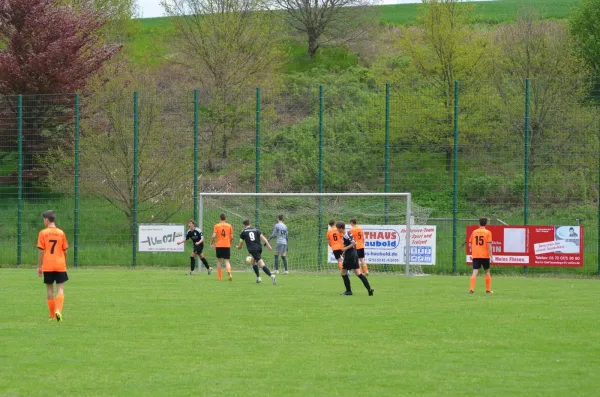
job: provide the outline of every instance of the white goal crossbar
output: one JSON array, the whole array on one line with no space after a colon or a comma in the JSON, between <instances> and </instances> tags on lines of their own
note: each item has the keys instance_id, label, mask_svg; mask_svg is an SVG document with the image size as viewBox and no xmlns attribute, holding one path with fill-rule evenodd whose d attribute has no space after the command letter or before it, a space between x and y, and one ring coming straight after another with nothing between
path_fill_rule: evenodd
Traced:
<instances>
[{"instance_id":1,"label":"white goal crossbar","mask_svg":"<svg viewBox=\"0 0 600 397\"><path fill-rule=\"evenodd\" d=\"M204 197L225 197L229 196L246 197L275 197L362 197L406 197L406 223L405 246L405 275L410 276L410 253L411 231L411 193L323 193L267 193L246 193L218 192L203 192L199 194L199 225L203 225Z\"/></svg>"}]
</instances>

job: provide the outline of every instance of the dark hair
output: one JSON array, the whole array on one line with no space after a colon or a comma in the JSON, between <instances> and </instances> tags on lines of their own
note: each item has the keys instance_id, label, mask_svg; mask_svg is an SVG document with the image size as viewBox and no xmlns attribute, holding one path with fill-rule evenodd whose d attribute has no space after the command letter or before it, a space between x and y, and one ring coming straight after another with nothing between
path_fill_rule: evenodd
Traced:
<instances>
[{"instance_id":1,"label":"dark hair","mask_svg":"<svg viewBox=\"0 0 600 397\"><path fill-rule=\"evenodd\" d=\"M278 215L278 218L281 222L284 218L284 216L282 215Z\"/></svg>"},{"instance_id":2,"label":"dark hair","mask_svg":"<svg viewBox=\"0 0 600 397\"><path fill-rule=\"evenodd\" d=\"M220 220L226 220L226 215L223 213L221 213L220 216Z\"/></svg>"},{"instance_id":3,"label":"dark hair","mask_svg":"<svg viewBox=\"0 0 600 397\"><path fill-rule=\"evenodd\" d=\"M56 219L56 215L54 211L50 210L48 210L42 213L42 218L47 219L49 222L54 223Z\"/></svg>"},{"instance_id":4,"label":"dark hair","mask_svg":"<svg viewBox=\"0 0 600 397\"><path fill-rule=\"evenodd\" d=\"M250 225L250 221L247 219L243 221L243 225L245 226L249 226Z\"/></svg>"},{"instance_id":5,"label":"dark hair","mask_svg":"<svg viewBox=\"0 0 600 397\"><path fill-rule=\"evenodd\" d=\"M488 222L488 219L484 217L483 217L479 219L479 225L482 226L486 226Z\"/></svg>"},{"instance_id":6,"label":"dark hair","mask_svg":"<svg viewBox=\"0 0 600 397\"><path fill-rule=\"evenodd\" d=\"M569 229L570 232L571 230L574 231L574 229L575 228L571 227Z\"/></svg>"},{"instance_id":7,"label":"dark hair","mask_svg":"<svg viewBox=\"0 0 600 397\"><path fill-rule=\"evenodd\" d=\"M356 218L351 218L350 220L350 224L352 224L356 225L357 223L357 222Z\"/></svg>"},{"instance_id":8,"label":"dark hair","mask_svg":"<svg viewBox=\"0 0 600 397\"><path fill-rule=\"evenodd\" d=\"M189 219L187 223L189 224L190 222L194 224L194 227L196 225L195 221L193 219Z\"/></svg>"},{"instance_id":9,"label":"dark hair","mask_svg":"<svg viewBox=\"0 0 600 397\"><path fill-rule=\"evenodd\" d=\"M338 221L336 224L336 228L341 229L345 229L345 223L342 221Z\"/></svg>"},{"instance_id":10,"label":"dark hair","mask_svg":"<svg viewBox=\"0 0 600 397\"><path fill-rule=\"evenodd\" d=\"M335 220L331 219L333 220L330 220L328 224L329 224L329 226L333 227L335 224Z\"/></svg>"}]
</instances>

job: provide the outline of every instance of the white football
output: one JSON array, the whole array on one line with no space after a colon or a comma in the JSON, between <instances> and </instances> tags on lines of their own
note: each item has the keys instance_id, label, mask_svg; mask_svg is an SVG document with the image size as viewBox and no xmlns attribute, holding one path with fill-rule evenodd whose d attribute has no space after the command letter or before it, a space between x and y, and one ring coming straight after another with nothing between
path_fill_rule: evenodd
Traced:
<instances>
[{"instance_id":1,"label":"white football","mask_svg":"<svg viewBox=\"0 0 600 397\"><path fill-rule=\"evenodd\" d=\"M247 256L246 259L246 263L249 265L253 263L253 257L251 256Z\"/></svg>"}]
</instances>

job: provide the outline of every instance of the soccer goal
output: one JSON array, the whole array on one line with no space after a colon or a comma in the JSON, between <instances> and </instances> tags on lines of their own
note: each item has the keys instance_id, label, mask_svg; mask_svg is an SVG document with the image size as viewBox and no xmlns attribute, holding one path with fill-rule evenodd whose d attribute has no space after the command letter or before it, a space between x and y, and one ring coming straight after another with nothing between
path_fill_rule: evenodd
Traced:
<instances>
[{"instance_id":1,"label":"soccer goal","mask_svg":"<svg viewBox=\"0 0 600 397\"><path fill-rule=\"evenodd\" d=\"M225 214L228 222L232 224L234 229L234 240L232 246L238 243L243 220L247 219L269 239L280 214L288 230L287 259L290 271L318 272L339 271L331 255L326 238L329 220L344 221L349 229L349 220L356 217L358 225L364 229L366 246L365 250L370 271L403 272L408 275L420 272L420 265L411 263L411 225L425 222L431 211L411 204L411 193L223 193L213 192L199 194L199 223L208 241L214 226L219 220L220 214ZM241 250L231 249L231 265L238 270L247 269L246 259L247 253L245 247ZM274 255L264 247L263 257L268 266L273 266ZM274 251L276 246L276 237L270 240Z\"/></svg>"}]
</instances>

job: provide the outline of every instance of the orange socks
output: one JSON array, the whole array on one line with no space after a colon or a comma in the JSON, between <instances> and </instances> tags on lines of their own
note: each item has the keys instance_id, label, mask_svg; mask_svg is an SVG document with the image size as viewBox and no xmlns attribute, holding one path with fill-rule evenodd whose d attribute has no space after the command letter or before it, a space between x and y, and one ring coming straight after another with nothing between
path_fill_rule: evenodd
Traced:
<instances>
[{"instance_id":1,"label":"orange socks","mask_svg":"<svg viewBox=\"0 0 600 397\"><path fill-rule=\"evenodd\" d=\"M217 269L218 280L222 280L222 269Z\"/></svg>"},{"instance_id":2,"label":"orange socks","mask_svg":"<svg viewBox=\"0 0 600 397\"><path fill-rule=\"evenodd\" d=\"M470 291L474 291L475 290L476 280L476 276L471 276L470 281Z\"/></svg>"},{"instance_id":3,"label":"orange socks","mask_svg":"<svg viewBox=\"0 0 600 397\"><path fill-rule=\"evenodd\" d=\"M62 313L63 306L64 302L64 294L57 294L55 298L55 311Z\"/></svg>"},{"instance_id":4,"label":"orange socks","mask_svg":"<svg viewBox=\"0 0 600 397\"><path fill-rule=\"evenodd\" d=\"M364 264L363 267L363 272L367 274L368 274L369 270L368 272L368 268L367 264Z\"/></svg>"},{"instance_id":5,"label":"orange socks","mask_svg":"<svg viewBox=\"0 0 600 397\"><path fill-rule=\"evenodd\" d=\"M55 300L53 299L47 299L48 308L50 313L50 318L54 318L55 316Z\"/></svg>"},{"instance_id":6,"label":"orange socks","mask_svg":"<svg viewBox=\"0 0 600 397\"><path fill-rule=\"evenodd\" d=\"M486 291L491 291L491 277L490 275L486 275L485 278Z\"/></svg>"},{"instance_id":7,"label":"orange socks","mask_svg":"<svg viewBox=\"0 0 600 397\"><path fill-rule=\"evenodd\" d=\"M338 263L339 270L342 271L343 267L343 264Z\"/></svg>"}]
</instances>

